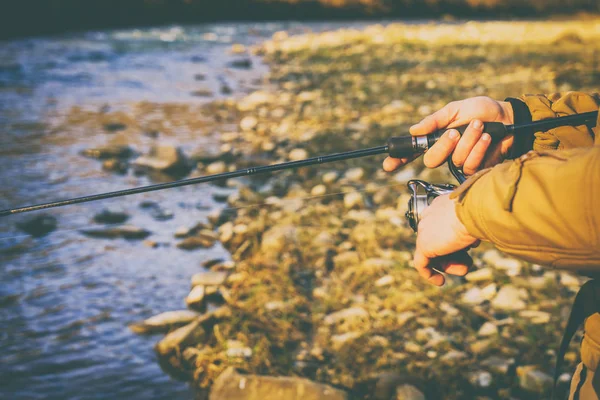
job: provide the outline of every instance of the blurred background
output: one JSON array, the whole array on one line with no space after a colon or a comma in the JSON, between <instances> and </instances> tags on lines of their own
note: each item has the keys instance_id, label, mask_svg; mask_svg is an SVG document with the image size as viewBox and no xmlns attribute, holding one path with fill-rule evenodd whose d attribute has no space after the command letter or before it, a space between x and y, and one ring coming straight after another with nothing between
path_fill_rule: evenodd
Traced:
<instances>
[{"instance_id":1,"label":"blurred background","mask_svg":"<svg viewBox=\"0 0 600 400\"><path fill-rule=\"evenodd\" d=\"M488 245L474 250L477 271L467 278L452 278L442 290L425 285L410 266L415 237L404 219L408 197L405 182L415 177L435 182L453 182L446 169L426 170L419 160L391 175L381 171L381 156L274 174L162 191L0 219L0 397L9 399L84 398L231 398L234 390L253 384L271 394L285 386L304 385L308 398L389 399L548 398L555 353L572 298L583 281L577 276L508 258ZM598 1L449 0L411 1L326 0L118 1L24 0L3 3L0 24L0 209L380 145L391 135L406 134L409 126L451 101L484 94L498 99L522 94L577 90L595 93L600 83ZM579 355L574 339L559 386L564 392ZM291 376L285 384L258 376Z\"/></svg>"}]
</instances>

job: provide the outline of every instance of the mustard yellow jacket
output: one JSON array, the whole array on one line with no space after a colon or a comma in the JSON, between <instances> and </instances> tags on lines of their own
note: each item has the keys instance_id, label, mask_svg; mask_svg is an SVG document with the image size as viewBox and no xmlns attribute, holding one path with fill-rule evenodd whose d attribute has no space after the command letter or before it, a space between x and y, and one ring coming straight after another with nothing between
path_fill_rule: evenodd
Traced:
<instances>
[{"instance_id":1,"label":"mustard yellow jacket","mask_svg":"<svg viewBox=\"0 0 600 400\"><path fill-rule=\"evenodd\" d=\"M479 172L470 178L451 195L458 200L456 209L459 218L471 234L479 239L493 242L500 250L528 261L598 276L600 272L600 134L600 120L593 130L586 127L561 127L544 132L536 132L532 150L516 159ZM595 379L600 363L600 313L596 313L586 319L581 347L581 361L572 381L570 399L599 399L600 389ZM526 104L529 116L533 121L572 114L598 110L600 100L598 96L572 92L564 94L524 96L520 99ZM584 379L581 372L585 367L589 371Z\"/></svg>"},{"instance_id":2,"label":"mustard yellow jacket","mask_svg":"<svg viewBox=\"0 0 600 400\"><path fill-rule=\"evenodd\" d=\"M600 147L599 122L596 128L564 126L544 132L536 132L533 150L516 159L479 172L471 177L453 193L452 197L457 198L457 214L469 232L479 239L493 242L500 250L525 260L555 267L572 269L589 274L600 273ZM538 120L597 110L600 104L600 96L574 92L564 94L542 95L526 95L520 98L527 106L533 120Z\"/></svg>"}]
</instances>

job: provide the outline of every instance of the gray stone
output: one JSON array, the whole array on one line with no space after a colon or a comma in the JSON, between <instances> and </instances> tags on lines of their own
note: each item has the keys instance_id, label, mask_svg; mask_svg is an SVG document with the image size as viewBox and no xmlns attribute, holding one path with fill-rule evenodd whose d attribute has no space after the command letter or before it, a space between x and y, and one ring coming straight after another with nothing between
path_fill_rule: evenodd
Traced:
<instances>
[{"instance_id":1,"label":"gray stone","mask_svg":"<svg viewBox=\"0 0 600 400\"><path fill-rule=\"evenodd\" d=\"M17 228L29 234L34 237L40 237L48 234L53 231L57 228L57 221L55 217L47 215L38 215L16 224Z\"/></svg>"},{"instance_id":2,"label":"gray stone","mask_svg":"<svg viewBox=\"0 0 600 400\"><path fill-rule=\"evenodd\" d=\"M119 210L115 210L103 209L100 213L96 214L93 218L95 222L108 224L121 223L125 222L129 217L125 212Z\"/></svg>"},{"instance_id":3,"label":"gray stone","mask_svg":"<svg viewBox=\"0 0 600 400\"><path fill-rule=\"evenodd\" d=\"M205 293L205 287L201 285L196 285L198 286L194 286L188 295L185 300L187 305L194 308L200 308L204 305Z\"/></svg>"},{"instance_id":4,"label":"gray stone","mask_svg":"<svg viewBox=\"0 0 600 400\"><path fill-rule=\"evenodd\" d=\"M128 327L136 333L146 333L167 331L173 327L184 325L189 323L200 317L200 314L196 312L188 310L181 310L177 311L170 311L162 313L147 319L140 323L132 324Z\"/></svg>"},{"instance_id":5,"label":"gray stone","mask_svg":"<svg viewBox=\"0 0 600 400\"><path fill-rule=\"evenodd\" d=\"M139 157L133 161L133 164L139 168L156 170L167 173L179 173L188 172L190 171L188 160L180 149L174 146L166 145L162 145L158 146L152 147L148 155Z\"/></svg>"}]
</instances>

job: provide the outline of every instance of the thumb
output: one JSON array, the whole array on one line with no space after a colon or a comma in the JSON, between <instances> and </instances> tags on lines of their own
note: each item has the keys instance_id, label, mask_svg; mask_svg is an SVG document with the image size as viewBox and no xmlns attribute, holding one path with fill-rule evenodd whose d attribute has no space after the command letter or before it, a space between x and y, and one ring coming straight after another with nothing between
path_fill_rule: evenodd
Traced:
<instances>
[{"instance_id":1,"label":"thumb","mask_svg":"<svg viewBox=\"0 0 600 400\"><path fill-rule=\"evenodd\" d=\"M436 112L426 117L418 123L410 127L410 135L416 136L427 135L439 129L446 128L455 118L458 111L458 102L451 102Z\"/></svg>"}]
</instances>

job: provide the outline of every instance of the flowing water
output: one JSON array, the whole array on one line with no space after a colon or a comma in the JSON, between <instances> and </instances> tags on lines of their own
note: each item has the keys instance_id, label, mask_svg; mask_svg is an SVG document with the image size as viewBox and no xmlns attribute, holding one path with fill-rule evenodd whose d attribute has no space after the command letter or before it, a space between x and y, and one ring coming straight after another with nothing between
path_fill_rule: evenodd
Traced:
<instances>
[{"instance_id":1,"label":"flowing water","mask_svg":"<svg viewBox=\"0 0 600 400\"><path fill-rule=\"evenodd\" d=\"M57 219L59 229L42 238L32 238L17 229L16 223L28 219L27 215L11 216L0 221L0 398L20 399L55 398L194 398L194 393L185 383L174 380L164 373L157 364L152 345L162 336L137 336L127 328L128 324L164 311L183 309L191 275L202 270L201 261L216 258L228 258L227 253L220 247L194 252L183 251L173 246L153 249L138 241L96 239L83 236L77 228L89 226L92 215L107 207L122 209L130 215L129 223L153 232L151 239L158 242L173 242L173 233L178 227L204 220L210 210L221 207L211 199L214 188L206 185L199 187L187 187L46 211ZM52 122L64 118L72 107L124 107L138 101L200 103L208 100L190 95L196 73L207 74L206 86L215 90L224 79L234 90L233 96L240 96L254 88L252 83L268 69L255 58L251 70L232 70L225 68L233 57L229 51L232 43L256 44L279 30L297 32L335 28L340 24L263 23L138 29L88 33L0 42L0 209L135 186L151 183L145 176L114 175L100 170L98 161L81 157L80 150L103 142L95 133L58 144L47 140ZM144 200L153 200L173 213L173 219L158 222L138 206ZM176 139L176 144L187 150L198 143Z\"/></svg>"}]
</instances>

